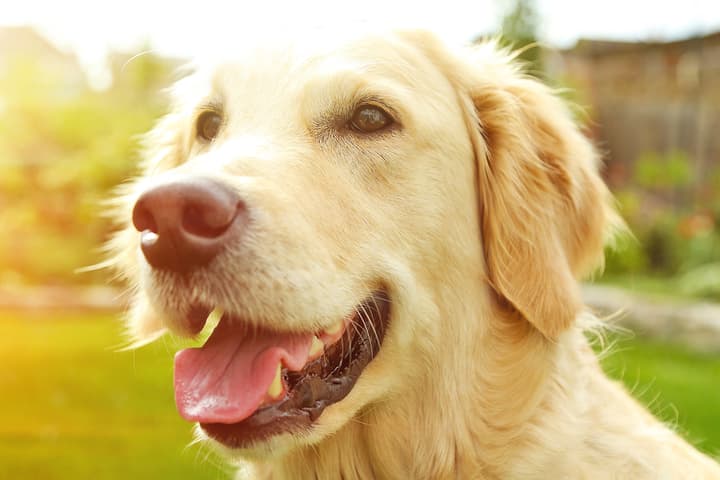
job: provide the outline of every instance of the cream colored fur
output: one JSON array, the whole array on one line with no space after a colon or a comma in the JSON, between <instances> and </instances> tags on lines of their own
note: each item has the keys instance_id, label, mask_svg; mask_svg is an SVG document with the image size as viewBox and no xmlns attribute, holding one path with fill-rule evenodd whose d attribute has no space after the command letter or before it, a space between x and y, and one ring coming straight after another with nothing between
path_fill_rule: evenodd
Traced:
<instances>
[{"instance_id":1,"label":"cream colored fur","mask_svg":"<svg viewBox=\"0 0 720 480\"><path fill-rule=\"evenodd\" d=\"M239 52L199 69L174 87L175 108L148 137L148 151L142 177L128 185L117 203L117 214L126 227L112 243L116 264L136 290L128 329L138 342L170 331L187 333L183 315L192 299L217 305L252 322L280 329L317 330L341 318L378 285L387 285L393 302L390 325L381 350L346 399L326 409L309 433L277 437L255 448L226 454L240 465L240 477L282 479L571 479L586 478L639 479L720 478L719 466L650 415L619 384L604 377L583 333L585 315L576 280L601 264L603 244L619 224L608 192L597 173L597 156L561 101L546 87L521 73L508 55L488 44L469 50L452 50L426 32L398 32L306 41ZM138 253L138 235L129 224L131 207L141 191L180 175L210 176L232 185L247 202L251 218L245 237L188 285L149 269ZM358 135L343 127L354 106L365 101L379 102L394 111L399 127L378 135ZM227 118L220 135L209 148L194 141L193 120L208 102L220 103Z\"/></svg>"}]
</instances>

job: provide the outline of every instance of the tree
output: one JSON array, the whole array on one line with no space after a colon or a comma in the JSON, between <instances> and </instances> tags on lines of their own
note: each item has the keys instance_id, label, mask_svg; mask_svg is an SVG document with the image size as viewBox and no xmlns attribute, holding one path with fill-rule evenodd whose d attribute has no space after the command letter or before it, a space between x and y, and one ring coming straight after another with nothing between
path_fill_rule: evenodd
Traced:
<instances>
[{"instance_id":1,"label":"tree","mask_svg":"<svg viewBox=\"0 0 720 480\"><path fill-rule=\"evenodd\" d=\"M103 216L102 202L114 187L135 173L138 156L137 136L148 130L165 108L165 97L157 92L172 79L172 62L150 55L144 55L131 62L120 62L113 71L116 81L107 91L91 91L86 84L67 81L65 69L55 69L52 62L42 58L19 57L5 63L0 70L0 240L0 283L91 283L106 280L106 272L75 275L74 270L102 260L98 248L108 236L110 226Z\"/></svg>"},{"instance_id":2,"label":"tree","mask_svg":"<svg viewBox=\"0 0 720 480\"><path fill-rule=\"evenodd\" d=\"M527 72L537 76L543 71L541 49L536 45L539 17L534 0L509 0L507 3L506 12L502 20L501 31L503 41L514 50L522 51L518 57L527 63Z\"/></svg>"}]
</instances>

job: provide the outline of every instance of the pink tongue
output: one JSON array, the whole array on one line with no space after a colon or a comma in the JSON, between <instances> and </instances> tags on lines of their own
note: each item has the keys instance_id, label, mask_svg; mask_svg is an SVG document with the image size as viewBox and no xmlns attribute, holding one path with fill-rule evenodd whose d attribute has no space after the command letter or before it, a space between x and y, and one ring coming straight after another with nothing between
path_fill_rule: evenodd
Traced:
<instances>
[{"instance_id":1,"label":"pink tongue","mask_svg":"<svg viewBox=\"0 0 720 480\"><path fill-rule=\"evenodd\" d=\"M282 361L283 366L294 371L301 370L307 361L313 334L280 334L261 331L247 332L244 327L228 326L221 323L202 347L182 350L176 354L174 370L175 400L181 416L187 420L205 423L237 423L252 415L266 398L266 393L275 376L278 362Z\"/></svg>"}]
</instances>

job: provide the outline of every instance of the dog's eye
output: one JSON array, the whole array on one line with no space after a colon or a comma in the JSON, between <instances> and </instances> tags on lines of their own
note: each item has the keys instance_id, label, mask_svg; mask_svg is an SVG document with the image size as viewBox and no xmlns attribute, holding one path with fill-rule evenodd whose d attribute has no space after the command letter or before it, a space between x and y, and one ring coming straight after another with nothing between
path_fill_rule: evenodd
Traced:
<instances>
[{"instance_id":1,"label":"dog's eye","mask_svg":"<svg viewBox=\"0 0 720 480\"><path fill-rule=\"evenodd\" d=\"M388 127L393 123L392 117L386 111L375 105L365 104L359 106L353 113L350 122L350 128L355 131L363 133L373 133Z\"/></svg>"},{"instance_id":2,"label":"dog's eye","mask_svg":"<svg viewBox=\"0 0 720 480\"><path fill-rule=\"evenodd\" d=\"M222 118L218 113L211 111L204 112L198 117L196 126L197 136L201 139L208 142L213 140L218 135L222 122Z\"/></svg>"}]
</instances>

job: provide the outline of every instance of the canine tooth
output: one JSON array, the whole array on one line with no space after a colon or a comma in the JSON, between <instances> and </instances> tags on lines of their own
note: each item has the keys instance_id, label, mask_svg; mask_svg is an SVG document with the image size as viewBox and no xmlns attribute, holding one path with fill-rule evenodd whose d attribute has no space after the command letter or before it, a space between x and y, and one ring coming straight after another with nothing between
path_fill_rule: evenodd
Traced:
<instances>
[{"instance_id":1,"label":"canine tooth","mask_svg":"<svg viewBox=\"0 0 720 480\"><path fill-rule=\"evenodd\" d=\"M343 326L343 322L344 321L340 320L339 321L335 323L335 324L328 328L323 331L327 334L332 336L337 334L342 330Z\"/></svg>"},{"instance_id":2,"label":"canine tooth","mask_svg":"<svg viewBox=\"0 0 720 480\"><path fill-rule=\"evenodd\" d=\"M207 323L212 325L218 323L222 317L224 313L224 311L217 307L211 311L206 320Z\"/></svg>"},{"instance_id":3,"label":"canine tooth","mask_svg":"<svg viewBox=\"0 0 720 480\"><path fill-rule=\"evenodd\" d=\"M276 373L274 378L268 390L268 394L272 399L276 399L282 394L283 388L281 376L281 365L282 364L278 363Z\"/></svg>"},{"instance_id":4,"label":"canine tooth","mask_svg":"<svg viewBox=\"0 0 720 480\"><path fill-rule=\"evenodd\" d=\"M313 336L312 343L310 349L309 358L313 358L317 357L323 353L324 349L324 344L317 336Z\"/></svg>"}]
</instances>

